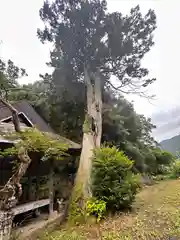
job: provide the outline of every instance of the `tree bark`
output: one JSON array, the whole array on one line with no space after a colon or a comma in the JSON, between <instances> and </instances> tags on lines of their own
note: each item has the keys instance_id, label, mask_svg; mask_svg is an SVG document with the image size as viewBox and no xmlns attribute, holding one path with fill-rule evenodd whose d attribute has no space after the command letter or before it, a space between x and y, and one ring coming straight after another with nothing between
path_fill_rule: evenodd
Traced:
<instances>
[{"instance_id":1,"label":"tree bark","mask_svg":"<svg viewBox=\"0 0 180 240\"><path fill-rule=\"evenodd\" d=\"M5 185L0 191L0 235L2 240L5 239L9 240L11 230L13 217L14 217L11 210L17 203L18 199L22 194L22 187L20 183L21 178L24 176L31 162L31 160L25 148L24 147L20 147L18 153L18 158L20 162L15 172ZM14 126L14 128L16 132L21 133L20 123L17 110L8 102L0 98L0 102L1 102L11 111L12 115L12 119ZM8 216L9 217L8 222L6 216ZM4 226L4 223L7 223L7 226Z\"/></svg>"},{"instance_id":2,"label":"tree bark","mask_svg":"<svg viewBox=\"0 0 180 240\"><path fill-rule=\"evenodd\" d=\"M78 207L82 210L85 210L86 204L87 199L92 196L90 184L92 165L93 150L97 147L100 147L101 142L102 128L102 111L101 80L99 68L95 74L90 73L89 69L85 67L84 74L85 81L87 92L87 111L86 118L84 124L84 129L82 145L82 149L80 159L79 166L76 177L72 196L71 205L73 204L74 199L78 200L74 207ZM72 211L70 207L70 217ZM76 209L73 209L73 213L74 211Z\"/></svg>"},{"instance_id":3,"label":"tree bark","mask_svg":"<svg viewBox=\"0 0 180 240\"><path fill-rule=\"evenodd\" d=\"M54 202L54 160L50 160L50 165L49 180L49 184L48 182L49 190L49 198L50 202L49 207L49 216L50 218L53 214Z\"/></svg>"},{"instance_id":4,"label":"tree bark","mask_svg":"<svg viewBox=\"0 0 180 240\"><path fill-rule=\"evenodd\" d=\"M100 70L98 69L95 75L95 93L96 109L96 120L97 128L96 137L95 141L96 147L100 147L101 143L102 133L102 83L101 79Z\"/></svg>"}]
</instances>

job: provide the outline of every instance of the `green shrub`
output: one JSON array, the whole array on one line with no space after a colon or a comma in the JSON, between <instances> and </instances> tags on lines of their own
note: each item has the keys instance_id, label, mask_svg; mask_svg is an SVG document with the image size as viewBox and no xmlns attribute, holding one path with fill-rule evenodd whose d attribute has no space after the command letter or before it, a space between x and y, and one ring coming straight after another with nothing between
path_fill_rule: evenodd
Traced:
<instances>
[{"instance_id":1,"label":"green shrub","mask_svg":"<svg viewBox=\"0 0 180 240\"><path fill-rule=\"evenodd\" d=\"M104 200L106 203L107 210L113 212L130 207L134 199L138 189L140 185L138 176L132 173L133 161L130 161L126 155L115 147L110 148L108 147L95 150L93 162L92 181L92 191L94 197L100 200Z\"/></svg>"},{"instance_id":2,"label":"green shrub","mask_svg":"<svg viewBox=\"0 0 180 240\"><path fill-rule=\"evenodd\" d=\"M175 160L172 165L171 168L171 178L179 178L180 176L180 160Z\"/></svg>"},{"instance_id":3,"label":"green shrub","mask_svg":"<svg viewBox=\"0 0 180 240\"><path fill-rule=\"evenodd\" d=\"M106 202L102 200L98 200L94 198L92 198L87 201L87 215L90 216L95 216L97 218L97 222L99 222L104 216L106 212Z\"/></svg>"},{"instance_id":4,"label":"green shrub","mask_svg":"<svg viewBox=\"0 0 180 240\"><path fill-rule=\"evenodd\" d=\"M158 175L166 175L170 173L170 167L165 165L158 165L158 170L157 168Z\"/></svg>"},{"instance_id":5,"label":"green shrub","mask_svg":"<svg viewBox=\"0 0 180 240\"><path fill-rule=\"evenodd\" d=\"M167 180L170 179L170 175L164 175L161 174L153 176L153 180L158 182L159 181Z\"/></svg>"},{"instance_id":6,"label":"green shrub","mask_svg":"<svg viewBox=\"0 0 180 240\"><path fill-rule=\"evenodd\" d=\"M174 155L167 151L164 151L158 148L155 149L154 148L152 152L156 158L156 161L158 165L170 165L174 160L175 159Z\"/></svg>"}]
</instances>

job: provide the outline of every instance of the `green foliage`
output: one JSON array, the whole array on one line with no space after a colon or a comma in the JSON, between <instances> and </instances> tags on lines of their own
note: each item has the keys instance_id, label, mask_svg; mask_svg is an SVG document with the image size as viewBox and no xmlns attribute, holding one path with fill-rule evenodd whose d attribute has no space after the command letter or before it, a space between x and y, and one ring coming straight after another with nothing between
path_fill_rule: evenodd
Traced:
<instances>
[{"instance_id":1,"label":"green foliage","mask_svg":"<svg viewBox=\"0 0 180 240\"><path fill-rule=\"evenodd\" d=\"M159 149L153 149L152 152L153 153L156 160L155 165L155 169L154 167L151 173L153 174L153 180L158 181L166 180L169 179L173 178L174 179L178 178L180 175L180 165L179 163L172 154L166 151L163 151Z\"/></svg>"},{"instance_id":2,"label":"green foliage","mask_svg":"<svg viewBox=\"0 0 180 240\"><path fill-rule=\"evenodd\" d=\"M153 180L159 182L160 181L167 180L171 178L172 178L170 174L169 175L167 174L159 174L154 176L153 175Z\"/></svg>"},{"instance_id":3,"label":"green foliage","mask_svg":"<svg viewBox=\"0 0 180 240\"><path fill-rule=\"evenodd\" d=\"M148 69L141 67L141 60L154 44L153 39L153 32L156 27L156 17L153 10L149 10L146 15L142 14L139 6L132 8L129 14L124 16L119 12L108 13L107 8L107 2L103 0L78 1L64 0L47 2L46 0L40 10L40 17L44 24L44 29L38 29L38 35L43 44L46 41L53 42L55 47L51 53L51 61L50 65L55 69L52 75L52 86L50 99L53 106L51 109L51 122L53 126L58 132L62 133L75 140L82 140L82 131L84 119L84 113L87 109L86 102L86 89L84 79L85 69L94 74L100 69L101 75L100 80L102 84L104 108L103 109L103 135L102 140L113 144L122 146L121 150L125 151L124 144L133 143L133 147L137 148L137 152L140 152L137 142L154 143L154 141L150 135L153 125L150 121L142 116L137 116L132 105L122 98L120 94L116 99L117 91L128 92L136 92L143 96L144 89L156 79L148 79ZM119 88L114 89L111 79L112 75L116 77L119 83ZM85 123L85 125L83 131L89 131ZM138 161L138 155L137 159L133 159Z\"/></svg>"},{"instance_id":4,"label":"green foliage","mask_svg":"<svg viewBox=\"0 0 180 240\"><path fill-rule=\"evenodd\" d=\"M103 127L102 142L107 142L117 146L119 149L124 151L129 158L134 160L135 166L138 171L143 172L145 171L152 172L156 171L156 159L153 153L149 150L150 146L156 145L156 142L152 139L151 134L152 130L155 126L151 123L150 119L146 119L136 113L132 104L122 97L123 96L116 98L112 91L106 90L103 94L104 103L103 108ZM28 95L23 97L18 91L15 99L14 96L15 92L9 95L9 99L14 100L28 99L42 117L59 133L75 141L80 142L82 139L82 133L90 131L89 130L87 121L83 126L84 118L84 108L85 104L84 97L84 93L80 94L79 90L83 93L83 88L82 83L77 82L69 86L68 92L63 93L63 88L57 92L50 91L50 84L42 82L36 82L30 86L21 86ZM28 91L30 87L32 91ZM54 97L50 95L54 93ZM51 102L53 97L53 103Z\"/></svg>"},{"instance_id":5,"label":"green foliage","mask_svg":"<svg viewBox=\"0 0 180 240\"><path fill-rule=\"evenodd\" d=\"M164 151L160 149L157 148L152 151L156 158L157 164L162 165L169 165L175 158L173 154L167 151Z\"/></svg>"},{"instance_id":6,"label":"green foliage","mask_svg":"<svg viewBox=\"0 0 180 240\"><path fill-rule=\"evenodd\" d=\"M130 87L131 91L135 91L139 88L145 88L156 79L147 79L148 70L141 67L141 59L150 49L153 44L153 33L156 28L156 17L154 11L150 10L144 17L141 13L139 6L132 8L129 15L124 16L119 12L107 13L107 2L104 0L97 0L85 1L79 0L75 1L67 0L60 0L49 2L45 1L40 11L40 17L46 26L42 30L38 29L38 36L43 43L46 41L54 42L55 46L54 50L51 54L51 66L58 68L55 72L63 73L61 78L71 81L82 79L84 72L84 67L89 67L92 72L96 72L97 68L101 68L102 73L105 77L106 83L110 88L111 84L109 82L110 76L114 74L123 86Z\"/></svg>"},{"instance_id":7,"label":"green foliage","mask_svg":"<svg viewBox=\"0 0 180 240\"><path fill-rule=\"evenodd\" d=\"M18 151L17 147L12 147L10 148L4 149L2 152L0 149L0 157L14 156L17 155Z\"/></svg>"},{"instance_id":8,"label":"green foliage","mask_svg":"<svg viewBox=\"0 0 180 240\"><path fill-rule=\"evenodd\" d=\"M27 76L25 69L17 67L14 63L13 61L9 60L6 62L8 63L4 62L0 57L0 96L6 98L7 98L9 90L17 89L19 86L17 79L24 76Z\"/></svg>"},{"instance_id":9,"label":"green foliage","mask_svg":"<svg viewBox=\"0 0 180 240\"><path fill-rule=\"evenodd\" d=\"M169 170L169 167L173 162L175 158L172 154L166 151L164 151L158 148L150 147L151 146L144 148L143 152L142 153L144 157L145 168L144 171L154 175L159 174L168 174Z\"/></svg>"},{"instance_id":10,"label":"green foliage","mask_svg":"<svg viewBox=\"0 0 180 240\"><path fill-rule=\"evenodd\" d=\"M58 139L54 139L54 137L45 133L39 131L35 129L31 130L27 130L23 132L23 136L25 139L25 141L23 141L24 147L25 145L27 149L32 152L43 152L44 154L43 159L41 160L45 160L49 158L53 158L57 160L61 160L63 158L61 157L65 155L65 151L69 148L68 147L65 143L61 143Z\"/></svg>"},{"instance_id":11,"label":"green foliage","mask_svg":"<svg viewBox=\"0 0 180 240\"><path fill-rule=\"evenodd\" d=\"M139 187L139 180L137 176L132 173L133 161L130 161L126 155L115 147L110 148L106 147L105 148L97 149L94 154L93 162L92 181L92 188L93 196L100 200L104 200L107 204L107 211L116 211L120 210L124 208L129 208L134 200L136 194Z\"/></svg>"},{"instance_id":12,"label":"green foliage","mask_svg":"<svg viewBox=\"0 0 180 240\"><path fill-rule=\"evenodd\" d=\"M178 159L179 160L175 160L171 167L171 177L177 179L175 178L179 178L180 176L180 160Z\"/></svg>"},{"instance_id":13,"label":"green foliage","mask_svg":"<svg viewBox=\"0 0 180 240\"><path fill-rule=\"evenodd\" d=\"M133 105L121 96L117 98L112 91L106 90L103 94L104 103L103 108L103 125L102 142L107 142L117 146L120 150L124 151L129 158L134 160L134 165L137 170L141 172L147 171L151 173L156 171L157 168L156 159L154 155L149 148L156 145L156 142L152 139L151 134L152 130L155 126L151 123L150 119L147 119L135 112ZM32 86L24 86L24 91L26 91L29 96L24 97L18 92L15 99L14 96L15 92L9 95L9 99L14 100L28 99L42 117L59 133L75 141L80 142L82 139L83 130L88 133L88 124L83 125L84 119L84 108L85 104L84 97L84 93L80 94L77 90L83 91L82 83L74 83L69 86L68 92L64 93L62 89L56 93L50 91L50 84L42 82L33 83ZM55 94L54 96L48 95L52 93ZM32 91L28 91L30 87ZM59 96L60 92L62 96ZM51 102L53 97L53 103Z\"/></svg>"},{"instance_id":14,"label":"green foliage","mask_svg":"<svg viewBox=\"0 0 180 240\"><path fill-rule=\"evenodd\" d=\"M170 165L174 162L175 158L172 154L166 151L164 151L158 148L149 148L147 153L145 153L145 158L149 173L155 175L160 175L158 174L163 175L161 174L166 175L169 173L169 169Z\"/></svg>"},{"instance_id":15,"label":"green foliage","mask_svg":"<svg viewBox=\"0 0 180 240\"><path fill-rule=\"evenodd\" d=\"M160 143L160 144L163 149L168 151L175 155L175 156L179 157L180 147L179 148L180 144L180 134L178 135L173 137L169 139L164 140L161 142Z\"/></svg>"},{"instance_id":16,"label":"green foliage","mask_svg":"<svg viewBox=\"0 0 180 240\"><path fill-rule=\"evenodd\" d=\"M83 127L84 117L84 110L86 110L86 91L84 79L84 65L89 66L91 71L94 73L99 66L102 74L103 98L103 132L102 141L110 143L117 146L120 150L124 151L129 158L134 160L134 167L141 172L147 171L152 172L155 167L154 161L154 157L146 156L149 146L155 144L154 140L151 136L151 132L154 127L150 120L138 114L134 111L133 105L126 100L120 95L117 96L116 92L111 85L110 79L111 75L115 75L121 86L130 87L131 91L136 91L141 85L142 89L138 92L142 92L147 85L152 83L155 79L148 79L148 70L141 67L141 59L150 49L153 44L153 32L156 27L156 17L154 11L150 10L145 16L142 15L139 6L132 9L129 15L124 16L118 12L108 13L106 1L97 1L93 0L84 2L79 0L73 2L69 0L61 0L57 1L45 2L40 12L40 16L45 25L45 29L37 31L39 38L44 42L45 40L54 42L56 46L51 53L51 61L50 65L55 68L53 74L43 76L43 81L38 81L33 84L19 86L19 91L14 90L8 93L9 100L15 101L26 99L34 106L36 110L53 128L57 132L79 143L82 139L83 130L88 133L88 128L86 124Z\"/></svg>"},{"instance_id":17,"label":"green foliage","mask_svg":"<svg viewBox=\"0 0 180 240\"><path fill-rule=\"evenodd\" d=\"M87 201L86 212L88 217L89 216L95 216L97 218L97 222L99 222L104 216L106 212L106 202L102 200L94 199L96 198L92 198Z\"/></svg>"},{"instance_id":18,"label":"green foliage","mask_svg":"<svg viewBox=\"0 0 180 240\"><path fill-rule=\"evenodd\" d=\"M29 129L24 131L20 134L16 133L6 135L6 137L12 140L16 140L16 141L15 147L9 148L2 152L0 152L0 156L8 156L17 155L19 148L23 146L28 152L41 152L43 155L42 159L43 161L48 159L61 160L66 154L68 147L66 144L62 143L58 139L55 139L51 136L46 133L41 132L35 129Z\"/></svg>"},{"instance_id":19,"label":"green foliage","mask_svg":"<svg viewBox=\"0 0 180 240\"><path fill-rule=\"evenodd\" d=\"M158 165L158 169L157 170L158 174L165 175L169 174L171 170L170 165L169 166L165 165Z\"/></svg>"},{"instance_id":20,"label":"green foliage","mask_svg":"<svg viewBox=\"0 0 180 240\"><path fill-rule=\"evenodd\" d=\"M51 86L47 80L40 80L42 81L37 81L33 83L25 85L22 85L18 86L18 88L11 89L8 93L8 100L11 102L15 102L23 100L27 100L35 109L45 121L49 123L50 122L50 118L51 106L49 96L50 96Z\"/></svg>"}]
</instances>

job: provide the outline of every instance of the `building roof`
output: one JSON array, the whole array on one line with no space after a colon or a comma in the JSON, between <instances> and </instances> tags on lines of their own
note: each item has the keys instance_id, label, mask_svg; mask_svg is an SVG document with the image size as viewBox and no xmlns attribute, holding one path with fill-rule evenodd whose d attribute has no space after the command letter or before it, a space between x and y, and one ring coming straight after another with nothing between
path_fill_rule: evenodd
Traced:
<instances>
[{"instance_id":1,"label":"building roof","mask_svg":"<svg viewBox=\"0 0 180 240\"><path fill-rule=\"evenodd\" d=\"M57 134L56 135L53 129L44 121L34 109L27 101L23 101L13 104L13 106L18 110L20 119L21 129L24 130L34 126L35 127L40 131L41 131L58 140L63 143L67 144L69 148L74 149L80 149L81 145L74 142L68 139ZM6 138L7 133L14 132L14 125L12 124L11 117L11 113L1 102L0 105L0 143L5 142L13 143L11 142L13 141L8 141Z\"/></svg>"},{"instance_id":2,"label":"building roof","mask_svg":"<svg viewBox=\"0 0 180 240\"><path fill-rule=\"evenodd\" d=\"M7 140L6 138L8 137L6 137L9 133L13 133L14 131L14 125L11 123L4 123L0 122L0 143L3 142L10 143L14 142L11 140ZM58 140L63 143L68 145L69 148L74 149L79 149L81 148L80 144L78 144L68 139L57 134L52 133L48 132L44 132L44 133L53 138ZM21 124L21 127L22 131L28 129L30 128L28 127L23 124Z\"/></svg>"},{"instance_id":3,"label":"building roof","mask_svg":"<svg viewBox=\"0 0 180 240\"><path fill-rule=\"evenodd\" d=\"M17 110L19 113L23 113L33 124L38 130L45 132L50 132L55 133L54 131L44 120L35 110L26 100L23 100L12 104ZM0 105L0 121L1 121L10 117L11 117L11 113L9 109L4 105L1 102Z\"/></svg>"}]
</instances>

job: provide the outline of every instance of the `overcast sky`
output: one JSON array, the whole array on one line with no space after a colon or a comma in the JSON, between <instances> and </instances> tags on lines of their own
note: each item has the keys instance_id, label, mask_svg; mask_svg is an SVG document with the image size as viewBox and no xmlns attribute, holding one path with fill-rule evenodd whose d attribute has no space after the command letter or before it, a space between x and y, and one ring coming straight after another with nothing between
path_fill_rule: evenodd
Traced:
<instances>
[{"instance_id":1,"label":"overcast sky","mask_svg":"<svg viewBox=\"0 0 180 240\"><path fill-rule=\"evenodd\" d=\"M179 93L180 89L179 72L179 58L175 58L180 55L180 49L179 45L180 41L180 29L178 23L180 23L180 16L179 12L180 6L180 1L176 0L171 1L167 0L143 0L139 1L135 0L108 0L108 7L109 11L120 11L123 13L128 13L131 8L139 4L143 13L146 13L150 7L155 10L157 17L157 25L158 27L155 33L155 45L145 58L143 63L150 71L150 75L157 78L156 84L149 88L149 94L156 94L156 99L151 105L147 100L133 96L129 96L128 98L135 101L135 107L137 112L145 114L147 116L155 115L157 120L161 111L168 111L179 104ZM26 69L28 73L28 77L22 81L25 83L38 80L39 73L44 73L48 71L48 69L45 63L49 61L49 54L50 46L41 44L36 34L37 28L41 26L42 24L39 17L39 10L44 0L0 0L0 39L3 43L0 47L0 54L5 59L11 59L18 65Z\"/></svg>"}]
</instances>

